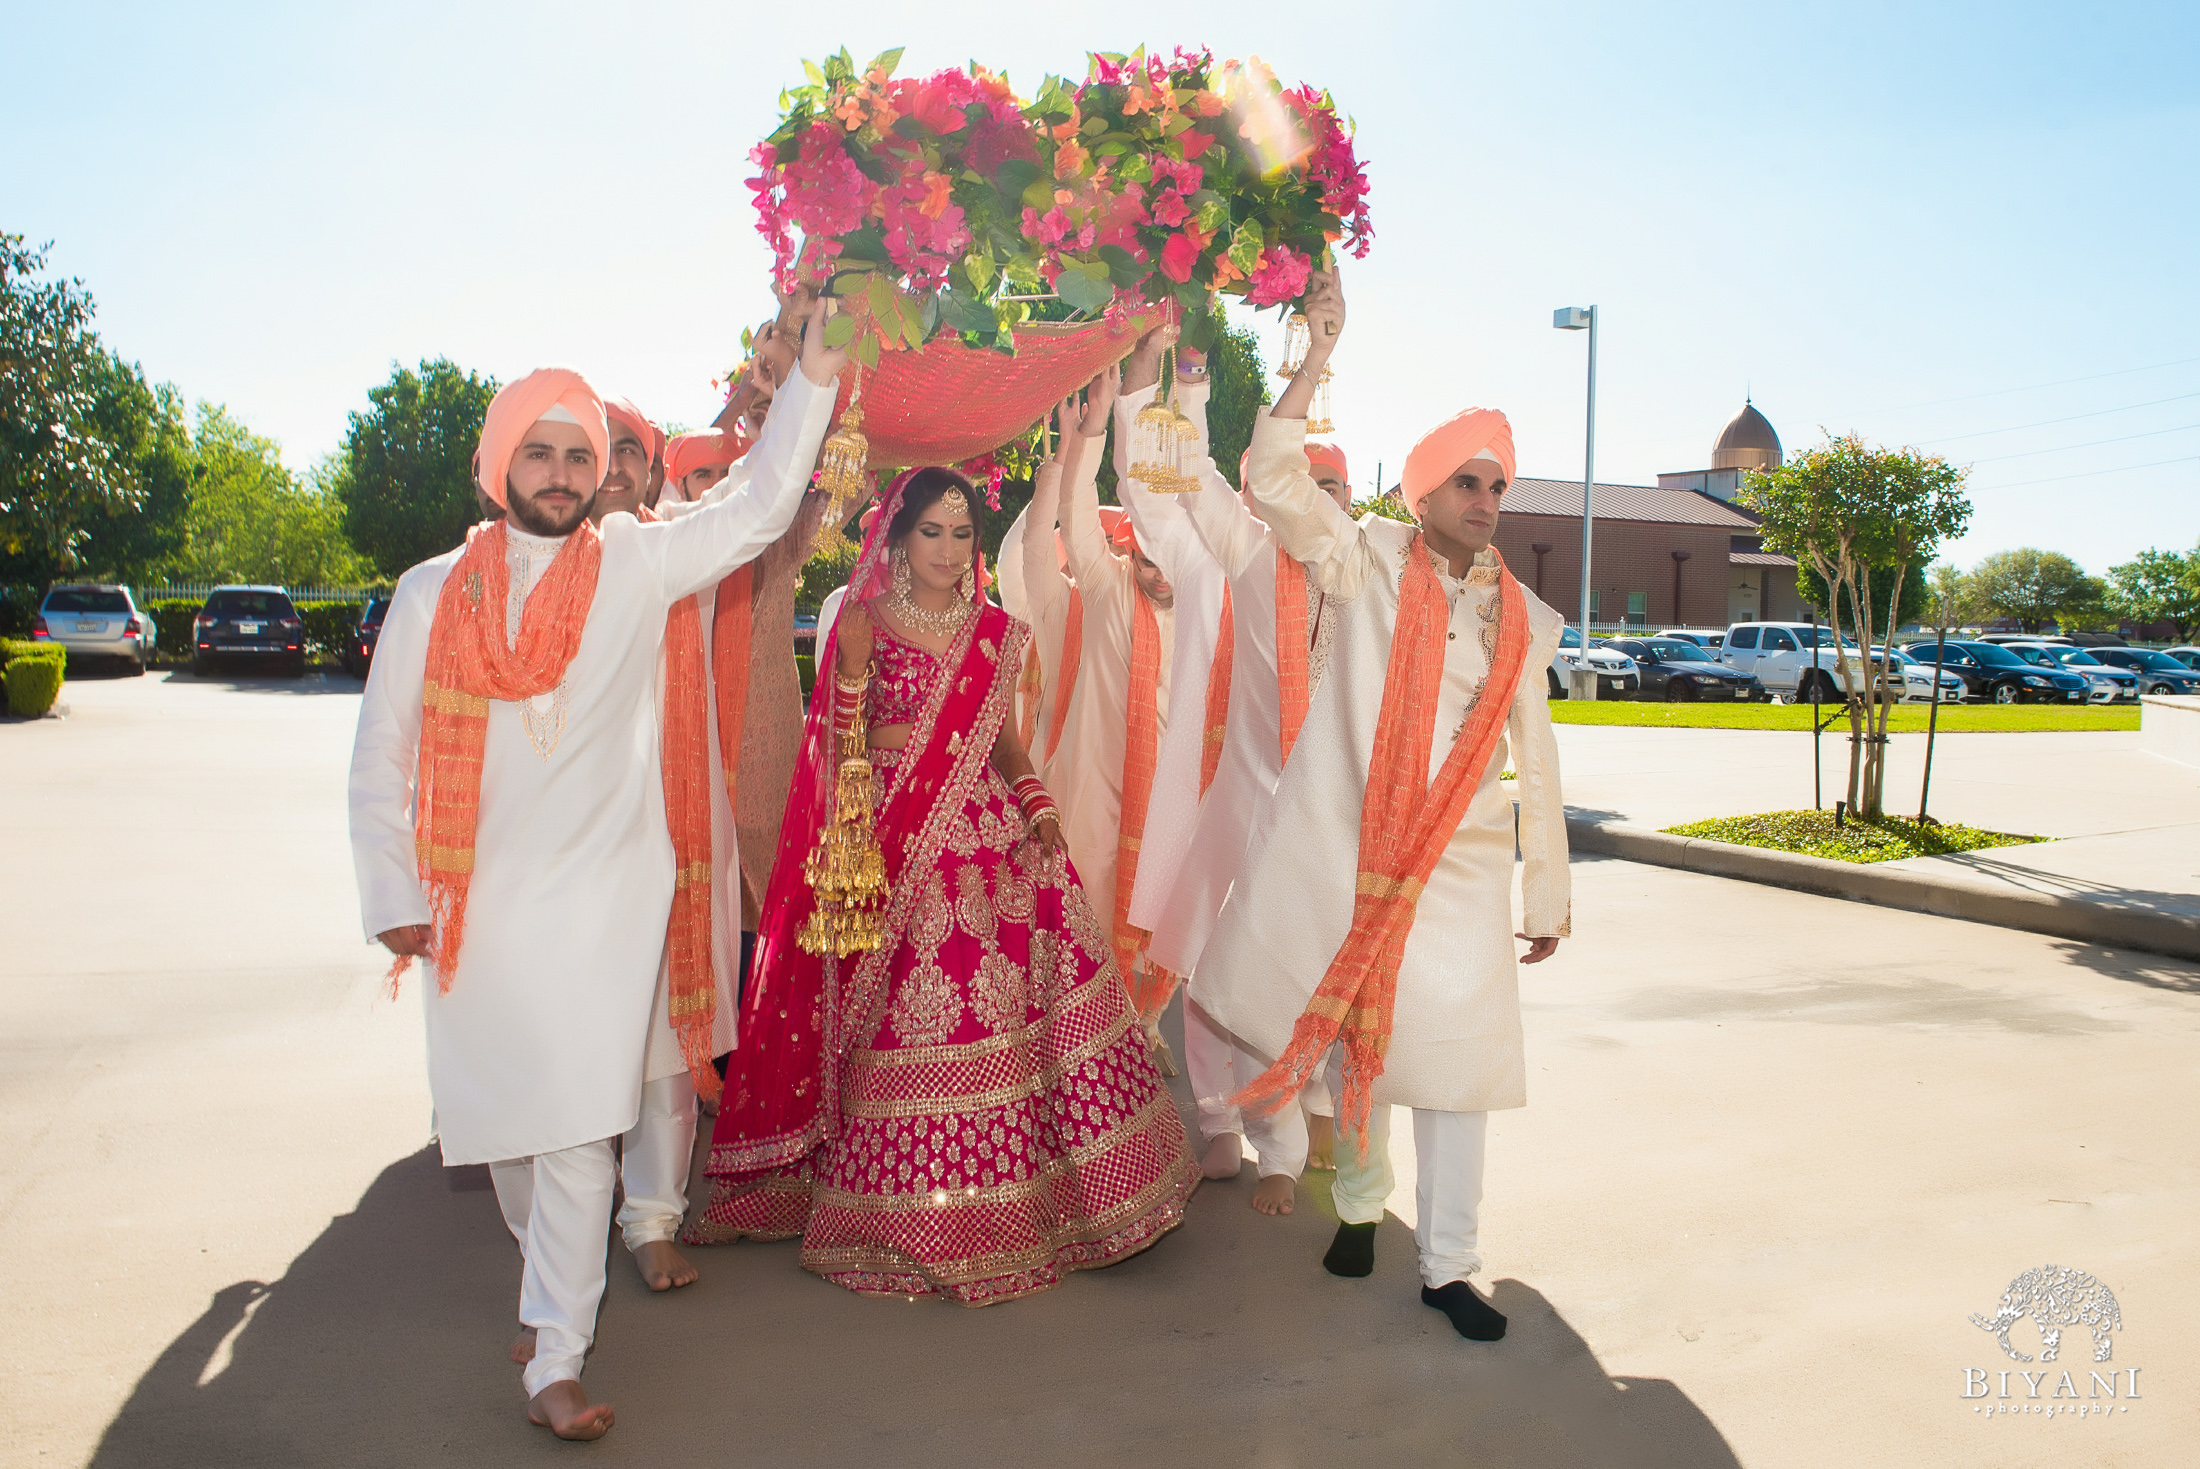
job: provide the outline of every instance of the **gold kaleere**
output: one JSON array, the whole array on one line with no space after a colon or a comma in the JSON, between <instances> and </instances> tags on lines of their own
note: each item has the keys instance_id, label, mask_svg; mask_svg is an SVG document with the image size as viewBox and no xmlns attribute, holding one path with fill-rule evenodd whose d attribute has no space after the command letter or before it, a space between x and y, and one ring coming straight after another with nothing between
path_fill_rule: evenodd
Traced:
<instances>
[{"instance_id":1,"label":"gold kaleere","mask_svg":"<svg viewBox=\"0 0 2200 1469\"><path fill-rule=\"evenodd\" d=\"M1277 377L1288 380L1294 377L1303 365L1310 345L1310 324L1303 313L1295 312L1288 318L1281 361L1275 371Z\"/></svg>"},{"instance_id":2,"label":"gold kaleere","mask_svg":"<svg viewBox=\"0 0 2200 1469\"><path fill-rule=\"evenodd\" d=\"M862 368L857 364L849 402L834 433L827 438L819 451L819 490L829 496L825 524L815 549L817 554L844 554L850 545L842 529L854 506L869 489L868 438L860 431L864 416L861 408Z\"/></svg>"},{"instance_id":3,"label":"gold kaleere","mask_svg":"<svg viewBox=\"0 0 2200 1469\"><path fill-rule=\"evenodd\" d=\"M1332 369L1326 366L1316 384L1305 432L1310 435L1328 434L1334 432L1334 424L1331 414L1330 388Z\"/></svg>"},{"instance_id":4,"label":"gold kaleere","mask_svg":"<svg viewBox=\"0 0 2200 1469\"><path fill-rule=\"evenodd\" d=\"M1175 355L1173 346L1163 352L1160 383L1154 399L1134 417L1132 457L1128 472L1156 494L1180 494L1197 488L1197 484L1182 473L1182 442L1185 430L1192 426L1170 399Z\"/></svg>"},{"instance_id":5,"label":"gold kaleere","mask_svg":"<svg viewBox=\"0 0 2200 1469\"><path fill-rule=\"evenodd\" d=\"M881 949L885 939L882 909L890 894L883 856L873 828L874 773L865 751L865 732L860 725L843 732L832 815L805 863L804 876L815 897L815 908L796 937L799 946L809 954L841 956Z\"/></svg>"}]
</instances>

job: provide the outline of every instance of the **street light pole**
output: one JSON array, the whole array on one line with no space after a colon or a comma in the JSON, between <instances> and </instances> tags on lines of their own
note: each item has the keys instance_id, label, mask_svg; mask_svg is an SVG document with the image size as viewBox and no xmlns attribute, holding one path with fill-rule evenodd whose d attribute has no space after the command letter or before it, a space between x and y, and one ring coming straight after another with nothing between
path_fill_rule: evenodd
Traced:
<instances>
[{"instance_id":1,"label":"street light pole","mask_svg":"<svg viewBox=\"0 0 2200 1469\"><path fill-rule=\"evenodd\" d=\"M1597 305L1586 308L1561 308L1554 311L1553 326L1560 330L1587 330L1587 380L1581 587L1579 609L1582 654L1585 661L1590 644L1590 597L1592 582L1593 502L1597 359Z\"/></svg>"}]
</instances>

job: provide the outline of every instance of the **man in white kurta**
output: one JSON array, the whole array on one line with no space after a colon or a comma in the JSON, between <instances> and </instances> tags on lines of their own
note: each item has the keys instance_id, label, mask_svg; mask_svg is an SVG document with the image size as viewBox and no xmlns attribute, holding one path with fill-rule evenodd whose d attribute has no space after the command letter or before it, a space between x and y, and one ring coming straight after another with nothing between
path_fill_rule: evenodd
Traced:
<instances>
[{"instance_id":1,"label":"man in white kurta","mask_svg":"<svg viewBox=\"0 0 2200 1469\"><path fill-rule=\"evenodd\" d=\"M604 1282L604 1240L616 1175L612 1141L636 1125L675 873L661 778L658 661L668 610L768 546L792 520L829 417L838 355L820 349L782 396L749 493L673 524L647 525L616 515L603 526L600 569L580 640L555 691L520 704L489 700L463 960L443 993L431 968L422 985L434 1113L447 1166L489 1163L500 1187L528 1189L521 1318L538 1336L522 1381L533 1405L564 1382L585 1409L577 1384ZM413 801L427 652L443 581L461 554L454 551L411 569L398 583L362 707L351 775L352 836L366 932L403 951L420 952L432 912L416 866ZM516 511L510 519L508 638L566 537L526 531ZM484 490L502 499L502 465L483 457ZM585 504L602 470L598 467L571 487ZM591 1437L609 1427L608 1414L576 1425ZM605 439L599 403L592 437Z\"/></svg>"},{"instance_id":2,"label":"man in white kurta","mask_svg":"<svg viewBox=\"0 0 2200 1469\"><path fill-rule=\"evenodd\" d=\"M1530 963L1547 956L1570 927L1570 886L1556 747L1540 677L1564 627L1559 615L1525 592L1529 651L1497 751L1419 894L1396 982L1394 1015L1362 1157L1355 1135L1339 1136L1335 1195L1341 1228L1326 1263L1335 1274L1364 1275L1372 1268L1373 1232L1393 1183L1387 1149L1389 1106L1413 1107L1419 1177L1417 1235L1425 1301L1445 1311L1462 1334L1487 1341L1503 1334L1503 1319L1465 1283L1479 1267L1477 1220L1487 1111L1526 1103L1513 933L1514 801L1518 799L1523 937L1531 938ZM1399 609L1401 576L1416 527L1372 516L1356 524L1313 484L1303 452L1305 402L1334 342L1324 325L1341 325L1342 303L1308 301L1317 344L1301 377L1256 428L1250 453L1251 492L1282 544L1340 606L1327 671L1192 979L1192 997L1262 1057L1279 1057L1353 924L1361 815ZM1488 676L1499 563L1487 546L1502 488L1511 478L1509 433L1502 455L1439 466L1447 442L1438 431L1416 448L1405 482L1409 504L1420 505L1449 619L1430 759L1432 780ZM1507 740L1519 779L1500 785Z\"/></svg>"}]
</instances>

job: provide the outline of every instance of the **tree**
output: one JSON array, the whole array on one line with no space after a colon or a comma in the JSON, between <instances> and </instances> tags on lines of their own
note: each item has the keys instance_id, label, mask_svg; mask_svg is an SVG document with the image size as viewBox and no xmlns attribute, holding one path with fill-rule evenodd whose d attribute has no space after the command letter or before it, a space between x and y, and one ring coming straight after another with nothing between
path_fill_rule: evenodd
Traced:
<instances>
[{"instance_id":1,"label":"tree","mask_svg":"<svg viewBox=\"0 0 2200 1469\"><path fill-rule=\"evenodd\" d=\"M1967 473L1936 456L1870 446L1853 433L1797 455L1773 471L1752 473L1737 499L1761 518L1765 549L1794 557L1832 591L1827 606L1837 643L1844 626L1842 602L1848 603L1847 626L1860 652L1841 654L1852 734L1848 802L1864 820L1882 817L1888 701L1871 695L1883 682L1901 687L1891 668L1891 643L1873 668L1864 657L1884 628L1886 608L1902 606L1902 586L1912 567L1926 560L1942 540L1962 535L1971 509L1962 487Z\"/></svg>"},{"instance_id":2,"label":"tree","mask_svg":"<svg viewBox=\"0 0 2200 1469\"><path fill-rule=\"evenodd\" d=\"M414 370L395 366L387 384L369 390L369 410L352 414L340 459L323 483L340 507L343 533L383 577L390 577L460 544L479 513L473 490L472 460L485 414L498 385L439 357Z\"/></svg>"},{"instance_id":3,"label":"tree","mask_svg":"<svg viewBox=\"0 0 2200 1469\"><path fill-rule=\"evenodd\" d=\"M1989 610L1981 599L1972 578L1951 563L1940 563L1932 568L1927 578L1931 620L1934 626L1958 627L1985 619Z\"/></svg>"},{"instance_id":4,"label":"tree","mask_svg":"<svg viewBox=\"0 0 2200 1469\"><path fill-rule=\"evenodd\" d=\"M2025 547L1994 553L1980 562L1970 575L1979 598L1989 610L2017 621L2024 632L2040 631L2049 621L2061 621L2081 614L2101 602L2105 589L2100 582L2087 576L2074 560L2062 553Z\"/></svg>"},{"instance_id":5,"label":"tree","mask_svg":"<svg viewBox=\"0 0 2200 1469\"><path fill-rule=\"evenodd\" d=\"M1917 575L1896 575L1891 567L1870 567L1875 589L1873 596L1873 624L1883 636L1903 626L1926 621L1937 614L1937 603L1925 577ZM1810 606L1825 607L1831 604L1833 594L1827 583L1811 565L1798 564L1796 579L1798 593Z\"/></svg>"},{"instance_id":6,"label":"tree","mask_svg":"<svg viewBox=\"0 0 2200 1469\"><path fill-rule=\"evenodd\" d=\"M49 247L29 250L22 235L0 233L0 555L50 576L77 573L95 525L106 517L137 508L144 492L128 457L98 431L104 388L109 387L110 362L90 326L95 304L79 279L40 281Z\"/></svg>"},{"instance_id":7,"label":"tree","mask_svg":"<svg viewBox=\"0 0 2200 1469\"><path fill-rule=\"evenodd\" d=\"M283 465L277 444L251 432L220 405L201 403L194 446L199 473L188 516L186 542L162 567L170 578L183 581L258 582L295 586L355 585L371 572L343 535L339 504L316 485L304 484Z\"/></svg>"},{"instance_id":8,"label":"tree","mask_svg":"<svg viewBox=\"0 0 2200 1469\"><path fill-rule=\"evenodd\" d=\"M2200 627L2200 544L2192 552L2185 554L2151 548L2138 553L2133 561L2109 568L2107 611L2137 623L2172 622L2181 638L2191 638Z\"/></svg>"}]
</instances>

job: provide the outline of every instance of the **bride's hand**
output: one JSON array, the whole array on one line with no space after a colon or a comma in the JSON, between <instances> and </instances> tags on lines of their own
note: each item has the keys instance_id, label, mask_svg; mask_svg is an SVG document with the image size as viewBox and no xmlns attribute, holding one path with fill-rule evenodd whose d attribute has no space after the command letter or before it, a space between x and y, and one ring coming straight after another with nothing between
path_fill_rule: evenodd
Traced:
<instances>
[{"instance_id":1,"label":"bride's hand","mask_svg":"<svg viewBox=\"0 0 2200 1469\"><path fill-rule=\"evenodd\" d=\"M839 676L850 681L860 675L870 662L873 649L874 631L868 605L850 597L840 614L834 628Z\"/></svg>"},{"instance_id":2,"label":"bride's hand","mask_svg":"<svg viewBox=\"0 0 2200 1469\"><path fill-rule=\"evenodd\" d=\"M1028 835L1045 853L1054 854L1063 852L1066 846L1057 815L1051 811L1044 813L1029 825Z\"/></svg>"}]
</instances>

